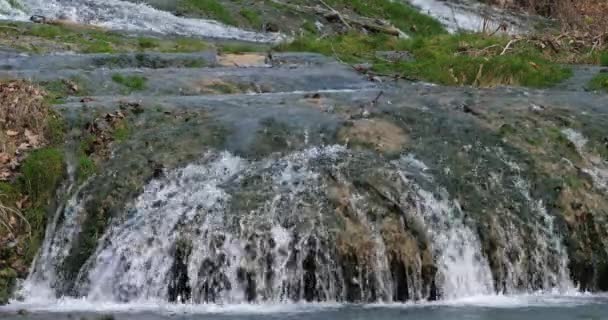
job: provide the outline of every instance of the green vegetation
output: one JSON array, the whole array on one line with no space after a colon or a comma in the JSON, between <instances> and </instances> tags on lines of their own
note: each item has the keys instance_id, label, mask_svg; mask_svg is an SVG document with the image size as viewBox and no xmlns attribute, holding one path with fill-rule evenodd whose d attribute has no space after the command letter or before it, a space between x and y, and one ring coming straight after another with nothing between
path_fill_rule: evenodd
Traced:
<instances>
[{"instance_id":1,"label":"green vegetation","mask_svg":"<svg viewBox=\"0 0 608 320\"><path fill-rule=\"evenodd\" d=\"M600 73L591 80L588 86L590 90L600 90L608 92L608 73Z\"/></svg>"},{"instance_id":2,"label":"green vegetation","mask_svg":"<svg viewBox=\"0 0 608 320\"><path fill-rule=\"evenodd\" d=\"M118 142L123 142L127 140L131 133L130 127L123 123L122 125L114 129L113 135L113 139Z\"/></svg>"},{"instance_id":3,"label":"green vegetation","mask_svg":"<svg viewBox=\"0 0 608 320\"><path fill-rule=\"evenodd\" d=\"M383 35L373 35L369 36L352 33L328 38L318 39L309 35L298 39L292 43L281 45L277 49L281 51L306 51L317 52L328 55L334 55L341 60L351 64L368 62L373 64L373 71L383 74L389 74L449 85L471 85L485 87L499 85L518 85L534 87L545 87L556 83L570 76L571 71L545 59L540 52L532 47L524 47L501 54L510 39L502 37L490 36L483 34L458 34L452 35L442 34L405 40ZM393 60L377 55L378 51L410 52L414 59L397 58Z\"/></svg>"},{"instance_id":4,"label":"green vegetation","mask_svg":"<svg viewBox=\"0 0 608 320\"><path fill-rule=\"evenodd\" d=\"M261 26L262 22L262 20L258 13L250 9L246 8L242 8L240 11L240 15L247 20L248 24L252 26Z\"/></svg>"},{"instance_id":5,"label":"green vegetation","mask_svg":"<svg viewBox=\"0 0 608 320\"><path fill-rule=\"evenodd\" d=\"M14 270L9 268L0 270L0 305L8 303L9 298L14 286L15 286L17 275Z\"/></svg>"},{"instance_id":6,"label":"green vegetation","mask_svg":"<svg viewBox=\"0 0 608 320\"><path fill-rule=\"evenodd\" d=\"M46 206L53 196L55 188L62 177L64 172L64 161L63 152L57 148L49 147L33 151L29 155L22 165L20 178L21 188L24 193L29 195L33 203L37 205Z\"/></svg>"},{"instance_id":7,"label":"green vegetation","mask_svg":"<svg viewBox=\"0 0 608 320\"><path fill-rule=\"evenodd\" d=\"M447 33L442 25L436 20L426 15L421 13L416 9L408 5L401 2L388 0L327 0L326 2L331 6L339 10L343 9L350 10L361 16L387 20L406 33L418 36L426 36Z\"/></svg>"},{"instance_id":8,"label":"green vegetation","mask_svg":"<svg viewBox=\"0 0 608 320\"><path fill-rule=\"evenodd\" d=\"M85 82L82 78L75 76L68 79L61 79L55 80L39 83L46 91L45 99L47 103L51 104L59 104L63 102L65 98L71 95L77 96L81 96L90 94L90 91L85 84Z\"/></svg>"},{"instance_id":9,"label":"green vegetation","mask_svg":"<svg viewBox=\"0 0 608 320\"><path fill-rule=\"evenodd\" d=\"M112 79L114 82L119 84L126 88L126 93L130 93L134 91L140 91L146 88L147 79L145 77L134 75L130 76L126 76L119 74L112 75Z\"/></svg>"},{"instance_id":10,"label":"green vegetation","mask_svg":"<svg viewBox=\"0 0 608 320\"><path fill-rule=\"evenodd\" d=\"M160 39L144 37L137 38L98 28L78 25L59 25L33 24L13 22L0 22L0 44L6 44L24 51L39 53L62 51L74 51L84 53L109 53L146 51L169 52L197 52L208 48L208 44L204 40L187 38L166 38Z\"/></svg>"},{"instance_id":11,"label":"green vegetation","mask_svg":"<svg viewBox=\"0 0 608 320\"><path fill-rule=\"evenodd\" d=\"M607 51L600 53L600 65L603 66L608 66L608 51Z\"/></svg>"},{"instance_id":12,"label":"green vegetation","mask_svg":"<svg viewBox=\"0 0 608 320\"><path fill-rule=\"evenodd\" d=\"M222 53L232 53L234 54L252 52L263 52L268 50L269 46L264 44L242 43L224 43L219 45L219 51Z\"/></svg>"},{"instance_id":13,"label":"green vegetation","mask_svg":"<svg viewBox=\"0 0 608 320\"><path fill-rule=\"evenodd\" d=\"M226 24L234 25L236 22L231 13L220 1L216 0L182 0L179 6L181 11L186 12L191 12L196 13L208 18L212 19L217 20Z\"/></svg>"}]
</instances>

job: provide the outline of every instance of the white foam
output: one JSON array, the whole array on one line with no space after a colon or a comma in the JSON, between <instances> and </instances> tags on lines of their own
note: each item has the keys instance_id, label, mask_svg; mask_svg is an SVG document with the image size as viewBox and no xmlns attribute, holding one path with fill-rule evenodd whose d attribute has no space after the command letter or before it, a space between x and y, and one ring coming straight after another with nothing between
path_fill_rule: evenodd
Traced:
<instances>
[{"instance_id":1,"label":"white foam","mask_svg":"<svg viewBox=\"0 0 608 320\"><path fill-rule=\"evenodd\" d=\"M463 30L477 32L483 30L484 26L491 28L496 28L502 23L501 18L513 22L508 25L508 32L515 34L524 32L524 29L519 26L519 23L513 21L516 18L501 12L497 13L503 16L498 18L482 14L490 9L478 4L457 5L443 0L407 0L413 5L421 10L421 12L429 15L437 19L451 32L455 32Z\"/></svg>"},{"instance_id":2,"label":"white foam","mask_svg":"<svg viewBox=\"0 0 608 320\"><path fill-rule=\"evenodd\" d=\"M149 312L168 315L183 314L187 315L206 314L239 314L243 315L260 314L282 314L309 313L336 310L348 307L348 304L338 303L272 303L250 304L172 304L161 301L151 301L135 303L114 303L91 301L87 299L62 298L53 300L29 300L25 302L14 301L9 305L0 307L0 312L15 312L21 310L26 310L32 313L72 313L76 312L99 313L138 313ZM484 295L432 302L382 303L365 304L360 307L367 309L384 309L435 308L439 307L460 308L483 308L502 309L572 307L608 303L608 295L603 295L574 292L558 295L543 293L519 295Z\"/></svg>"},{"instance_id":3,"label":"white foam","mask_svg":"<svg viewBox=\"0 0 608 320\"><path fill-rule=\"evenodd\" d=\"M257 42L276 42L282 40L283 36L279 34L262 34L224 25L216 21L178 17L168 12L158 10L144 4L115 0L23 0L22 8L11 6L7 0L0 0L0 19L17 20L27 21L31 15L42 15L50 19L66 19L77 23L93 25L115 30L123 30L137 32L151 32L176 35L234 39Z\"/></svg>"},{"instance_id":4,"label":"white foam","mask_svg":"<svg viewBox=\"0 0 608 320\"><path fill-rule=\"evenodd\" d=\"M23 302L14 301L10 304L4 307L0 307L0 311L11 311L26 310L30 312L65 313L82 312L105 313L133 313L152 312L162 314L261 314L294 313L310 312L340 308L344 304L334 303L295 303L241 304L173 304L162 301L155 301L151 300L146 302L130 303L119 303L92 301L88 299L61 298L56 300L43 300Z\"/></svg>"}]
</instances>

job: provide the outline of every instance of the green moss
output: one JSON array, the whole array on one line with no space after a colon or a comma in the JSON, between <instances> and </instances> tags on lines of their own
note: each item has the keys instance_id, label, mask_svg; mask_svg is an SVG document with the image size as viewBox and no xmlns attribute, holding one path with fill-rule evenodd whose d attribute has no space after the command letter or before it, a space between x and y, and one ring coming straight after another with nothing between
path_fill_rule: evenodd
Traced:
<instances>
[{"instance_id":1,"label":"green moss","mask_svg":"<svg viewBox=\"0 0 608 320\"><path fill-rule=\"evenodd\" d=\"M112 79L115 83L119 84L126 88L126 93L130 93L134 91L141 91L146 89L147 78L135 75L131 76L126 76L119 74L112 75Z\"/></svg>"},{"instance_id":2,"label":"green moss","mask_svg":"<svg viewBox=\"0 0 608 320\"><path fill-rule=\"evenodd\" d=\"M119 142L123 142L127 140L131 133L130 127L126 125L123 124L115 129L113 133L113 137L115 141Z\"/></svg>"},{"instance_id":3,"label":"green moss","mask_svg":"<svg viewBox=\"0 0 608 320\"><path fill-rule=\"evenodd\" d=\"M65 98L72 95L79 96L87 95L91 92L88 88L83 79L77 76L73 76L68 79L60 79L49 81L39 83L46 91L45 99L47 103L52 104L59 104L63 103ZM73 91L73 86L77 87L77 91Z\"/></svg>"},{"instance_id":4,"label":"green moss","mask_svg":"<svg viewBox=\"0 0 608 320\"><path fill-rule=\"evenodd\" d=\"M148 49L155 48L159 46L159 43L157 39L149 38L145 38L143 37L138 39L138 46L142 49Z\"/></svg>"},{"instance_id":5,"label":"green moss","mask_svg":"<svg viewBox=\"0 0 608 320\"><path fill-rule=\"evenodd\" d=\"M608 73L600 73L593 78L588 85L589 89L595 90L599 90L608 92Z\"/></svg>"},{"instance_id":6,"label":"green moss","mask_svg":"<svg viewBox=\"0 0 608 320\"><path fill-rule=\"evenodd\" d=\"M226 24L234 25L236 23L234 18L231 13L220 1L216 0L181 0L179 6L183 12L193 12L201 15L208 18L212 19L217 20Z\"/></svg>"},{"instance_id":7,"label":"green moss","mask_svg":"<svg viewBox=\"0 0 608 320\"><path fill-rule=\"evenodd\" d=\"M263 52L268 50L268 46L259 44L245 43L226 43L219 45L219 51L223 53L235 53L233 54L252 52Z\"/></svg>"},{"instance_id":8,"label":"green moss","mask_svg":"<svg viewBox=\"0 0 608 320\"><path fill-rule=\"evenodd\" d=\"M209 44L204 41L199 39L185 38L179 38L165 43L161 43L159 47L159 51L168 53L185 52L199 52L209 48Z\"/></svg>"}]
</instances>

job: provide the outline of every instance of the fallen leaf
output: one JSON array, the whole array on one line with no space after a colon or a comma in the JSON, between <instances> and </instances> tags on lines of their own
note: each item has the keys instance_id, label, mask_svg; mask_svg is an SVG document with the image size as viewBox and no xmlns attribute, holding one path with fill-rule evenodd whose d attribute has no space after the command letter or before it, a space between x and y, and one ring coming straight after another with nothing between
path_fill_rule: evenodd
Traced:
<instances>
[{"instance_id":1,"label":"fallen leaf","mask_svg":"<svg viewBox=\"0 0 608 320\"><path fill-rule=\"evenodd\" d=\"M529 65L531 65L533 68L538 69L540 68L539 65L531 61L530 60Z\"/></svg>"},{"instance_id":2,"label":"fallen leaf","mask_svg":"<svg viewBox=\"0 0 608 320\"><path fill-rule=\"evenodd\" d=\"M28 200L29 200L29 196L25 195L27 196L23 196L20 200L16 201L16 203L15 204L18 209L24 209L28 207L29 207Z\"/></svg>"},{"instance_id":3,"label":"fallen leaf","mask_svg":"<svg viewBox=\"0 0 608 320\"><path fill-rule=\"evenodd\" d=\"M18 135L19 133L19 132L12 130L7 130L6 133L9 137L13 137Z\"/></svg>"},{"instance_id":4,"label":"fallen leaf","mask_svg":"<svg viewBox=\"0 0 608 320\"><path fill-rule=\"evenodd\" d=\"M30 145L36 147L40 145L40 142L39 135L37 135L31 132L30 130L26 129L25 131L25 135L27 140Z\"/></svg>"}]
</instances>

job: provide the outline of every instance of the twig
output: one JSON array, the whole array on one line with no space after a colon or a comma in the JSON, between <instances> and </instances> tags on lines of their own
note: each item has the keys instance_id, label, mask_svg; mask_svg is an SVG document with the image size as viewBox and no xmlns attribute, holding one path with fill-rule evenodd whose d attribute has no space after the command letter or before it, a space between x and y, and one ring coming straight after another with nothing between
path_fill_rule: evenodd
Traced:
<instances>
[{"instance_id":1,"label":"twig","mask_svg":"<svg viewBox=\"0 0 608 320\"><path fill-rule=\"evenodd\" d=\"M512 44L519 41L521 39L513 39L509 41L502 51L500 55L502 56L503 55L508 51L506 50L509 50Z\"/></svg>"},{"instance_id":2,"label":"twig","mask_svg":"<svg viewBox=\"0 0 608 320\"><path fill-rule=\"evenodd\" d=\"M357 16L352 17L345 15L341 15L341 18L351 26L356 25L371 31L380 33L384 33L395 36L402 37L407 37L407 35L401 30L394 26L389 24L384 21L367 17ZM310 13L320 15L325 17L333 15L336 15L336 11L332 10L324 9L320 7L315 7L291 4L278 0L269 0L272 2L299 12L310 14Z\"/></svg>"},{"instance_id":3,"label":"twig","mask_svg":"<svg viewBox=\"0 0 608 320\"><path fill-rule=\"evenodd\" d=\"M376 106L378 104L379 100L382 96L384 93L384 91L380 91L378 95L376 97L372 102L372 106Z\"/></svg>"},{"instance_id":4,"label":"twig","mask_svg":"<svg viewBox=\"0 0 608 320\"><path fill-rule=\"evenodd\" d=\"M483 71L484 64L480 64L480 66L478 70L478 72L475 79L473 83L474 86L478 86L480 82L480 81Z\"/></svg>"},{"instance_id":5,"label":"twig","mask_svg":"<svg viewBox=\"0 0 608 320\"><path fill-rule=\"evenodd\" d=\"M352 29L351 25L346 21L340 12L328 5L325 1L321 0L319 0L319 1L335 14L337 15L340 20L347 28Z\"/></svg>"}]
</instances>

